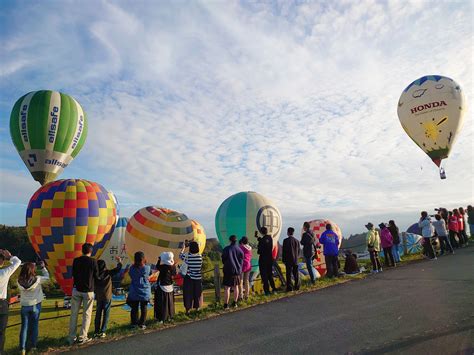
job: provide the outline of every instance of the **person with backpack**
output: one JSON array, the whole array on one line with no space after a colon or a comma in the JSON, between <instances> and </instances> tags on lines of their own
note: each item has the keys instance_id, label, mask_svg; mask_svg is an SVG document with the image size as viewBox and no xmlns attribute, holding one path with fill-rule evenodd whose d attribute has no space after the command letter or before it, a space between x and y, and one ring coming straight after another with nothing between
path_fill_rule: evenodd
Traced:
<instances>
[{"instance_id":1,"label":"person with backpack","mask_svg":"<svg viewBox=\"0 0 474 355\"><path fill-rule=\"evenodd\" d=\"M94 324L95 328L94 335L95 338L105 338L110 314L110 310L112 302L112 277L120 272L122 268L121 257L116 257L117 263L116 269L108 270L104 260L97 260L99 279L95 281L94 287L96 303L96 314Z\"/></svg>"},{"instance_id":2,"label":"person with backpack","mask_svg":"<svg viewBox=\"0 0 474 355\"><path fill-rule=\"evenodd\" d=\"M393 242L392 252L395 263L400 263L401 261L399 250L399 246L401 241L400 238L399 228L396 225L394 220L390 220L388 228L392 236Z\"/></svg>"},{"instance_id":3,"label":"person with backpack","mask_svg":"<svg viewBox=\"0 0 474 355\"><path fill-rule=\"evenodd\" d=\"M9 280L12 275L21 264L21 260L17 256L12 256L10 252L7 250L0 249L0 354L3 354L4 350L5 336L8 320L8 316L9 304L7 297L8 285ZM11 264L5 267L5 261L9 261Z\"/></svg>"},{"instance_id":4,"label":"person with backpack","mask_svg":"<svg viewBox=\"0 0 474 355\"><path fill-rule=\"evenodd\" d=\"M395 263L394 258L392 252L393 243L393 239L392 235L390 231L384 223L380 223L379 225L380 231L380 236L381 246L384 252L384 262L386 267L395 266Z\"/></svg>"},{"instance_id":5,"label":"person with backpack","mask_svg":"<svg viewBox=\"0 0 474 355\"><path fill-rule=\"evenodd\" d=\"M176 274L176 267L174 261L174 254L171 252L162 252L158 260L156 267L159 273L158 277L157 286L155 290L155 303L154 305L155 319L161 323L172 320L175 314L173 278Z\"/></svg>"},{"instance_id":6,"label":"person with backpack","mask_svg":"<svg viewBox=\"0 0 474 355\"><path fill-rule=\"evenodd\" d=\"M316 247L315 239L313 234L310 229L310 226L309 222L304 222L303 227L303 233L301 239L301 245L303 245L303 254L307 268L310 278L312 284L314 284L316 279L313 269L313 260L315 255Z\"/></svg>"},{"instance_id":7,"label":"person with backpack","mask_svg":"<svg viewBox=\"0 0 474 355\"><path fill-rule=\"evenodd\" d=\"M48 272L43 261L40 264L42 276L36 274L36 264L29 262L23 264L17 281L20 292L21 318L20 341L20 351L22 355L26 354L26 351L36 352L38 336L38 327L42 303L44 296L42 288L42 285L50 280ZM27 348L28 342L30 346Z\"/></svg>"},{"instance_id":8,"label":"person with backpack","mask_svg":"<svg viewBox=\"0 0 474 355\"><path fill-rule=\"evenodd\" d=\"M199 251L199 243L192 241L188 243L186 241L178 257L183 261L180 270L181 273L184 278L183 283L183 301L186 315L188 315L191 308L198 310L202 305L202 268L203 258ZM186 246L190 249L185 253ZM183 272L183 267L184 265L185 272Z\"/></svg>"},{"instance_id":9,"label":"person with backpack","mask_svg":"<svg viewBox=\"0 0 474 355\"><path fill-rule=\"evenodd\" d=\"M82 245L82 253L83 255L74 259L72 268L73 284L73 288L71 302L71 314L69 328L69 344L71 345L76 341L81 344L91 341L88 337L88 332L90 325L92 316L94 296L94 284L95 280L99 279L97 260L91 257L93 249L92 244L86 243ZM83 318L79 337L76 337L77 333L77 321L80 309L82 307Z\"/></svg>"},{"instance_id":10,"label":"person with backpack","mask_svg":"<svg viewBox=\"0 0 474 355\"><path fill-rule=\"evenodd\" d=\"M338 247L340 242L338 236L332 229L332 224L326 224L326 229L321 235L319 239L319 243L323 245L323 251L325 259L327 270L326 276L329 278L337 277L339 273L338 260L339 251Z\"/></svg>"},{"instance_id":11,"label":"person with backpack","mask_svg":"<svg viewBox=\"0 0 474 355\"><path fill-rule=\"evenodd\" d=\"M250 273L252 269L251 261L252 257L252 248L248 242L248 237L244 236L240 239L239 244L244 256L242 267L241 283L240 284L239 291L240 299L247 300L250 294Z\"/></svg>"},{"instance_id":12,"label":"person with backpack","mask_svg":"<svg viewBox=\"0 0 474 355\"><path fill-rule=\"evenodd\" d=\"M131 318L131 324L132 328L146 329L145 323L147 315L147 308L151 295L151 288L149 278L151 271L151 267L146 264L146 259L144 253L138 250L134 255L134 262L129 269L129 274L131 281L127 298L126 303L130 306L131 310L130 314ZM140 318L138 317L140 308Z\"/></svg>"},{"instance_id":13,"label":"person with backpack","mask_svg":"<svg viewBox=\"0 0 474 355\"><path fill-rule=\"evenodd\" d=\"M223 268L224 302L224 310L229 309L230 294L231 288L234 293L234 298L233 307L236 308L238 307L239 294L240 276L242 273L242 267L244 256L244 254L239 246L237 246L237 238L234 234L229 237L230 244L224 248L222 255Z\"/></svg>"},{"instance_id":14,"label":"person with backpack","mask_svg":"<svg viewBox=\"0 0 474 355\"><path fill-rule=\"evenodd\" d=\"M283 244L282 256L282 260L285 265L286 273L286 291L289 292L295 290L299 290L300 286L298 265L298 261L300 253L300 243L294 236L294 228L289 227L287 231L288 237L284 239ZM294 280L294 285L292 279L292 275Z\"/></svg>"}]
</instances>

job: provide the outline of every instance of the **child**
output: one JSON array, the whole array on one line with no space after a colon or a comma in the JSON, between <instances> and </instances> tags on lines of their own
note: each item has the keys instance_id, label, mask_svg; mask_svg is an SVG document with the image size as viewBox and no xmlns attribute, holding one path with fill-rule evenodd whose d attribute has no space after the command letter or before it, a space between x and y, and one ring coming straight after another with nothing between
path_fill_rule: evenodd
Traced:
<instances>
[{"instance_id":1,"label":"child","mask_svg":"<svg viewBox=\"0 0 474 355\"><path fill-rule=\"evenodd\" d=\"M174 261L174 256L172 252L162 252L160 257L158 260L156 267L159 273L157 284L155 291L155 302L154 306L155 318L161 323L170 320L174 317L174 298L173 281L172 277L176 274L176 269Z\"/></svg>"},{"instance_id":2,"label":"child","mask_svg":"<svg viewBox=\"0 0 474 355\"><path fill-rule=\"evenodd\" d=\"M345 253L345 259L344 272L349 275L354 274L358 274L360 271L357 261L357 255L353 254L351 250L346 250Z\"/></svg>"},{"instance_id":3,"label":"child","mask_svg":"<svg viewBox=\"0 0 474 355\"><path fill-rule=\"evenodd\" d=\"M25 354L27 341L29 340L32 352L35 352L37 343L38 333L38 326L41 309L41 304L44 297L42 289L42 285L49 280L49 274L42 261L40 265L42 270L43 276L36 276L36 264L34 263L28 262L23 264L18 279L18 283L20 292L21 316L20 345L21 354Z\"/></svg>"},{"instance_id":4,"label":"child","mask_svg":"<svg viewBox=\"0 0 474 355\"><path fill-rule=\"evenodd\" d=\"M94 338L105 338L109 317L112 298L112 276L113 276L121 271L122 266L120 257L115 257L118 263L115 269L107 270L106 265L104 260L97 260L99 279L95 280L94 290L95 292L96 306L95 327Z\"/></svg>"}]
</instances>

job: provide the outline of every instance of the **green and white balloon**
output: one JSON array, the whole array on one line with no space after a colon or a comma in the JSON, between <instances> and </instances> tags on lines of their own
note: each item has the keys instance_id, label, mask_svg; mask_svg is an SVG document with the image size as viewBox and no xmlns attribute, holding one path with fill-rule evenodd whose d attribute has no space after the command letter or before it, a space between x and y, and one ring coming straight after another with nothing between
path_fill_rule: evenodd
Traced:
<instances>
[{"instance_id":1,"label":"green and white balloon","mask_svg":"<svg viewBox=\"0 0 474 355\"><path fill-rule=\"evenodd\" d=\"M85 112L79 103L71 96L56 91L42 90L28 93L20 98L14 105L10 118L10 131L13 142L23 161L35 180L43 185L56 179L80 151L86 139L88 126Z\"/></svg>"}]
</instances>

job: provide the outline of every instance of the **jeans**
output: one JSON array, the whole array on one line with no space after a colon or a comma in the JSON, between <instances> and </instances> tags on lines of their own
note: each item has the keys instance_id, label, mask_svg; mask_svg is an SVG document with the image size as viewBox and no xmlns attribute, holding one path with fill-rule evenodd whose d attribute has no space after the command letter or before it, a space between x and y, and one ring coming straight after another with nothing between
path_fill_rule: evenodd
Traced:
<instances>
[{"instance_id":1,"label":"jeans","mask_svg":"<svg viewBox=\"0 0 474 355\"><path fill-rule=\"evenodd\" d=\"M4 299L0 300L0 354L3 354L4 352L5 334L8 321L8 310L9 304L8 306L8 301Z\"/></svg>"},{"instance_id":2,"label":"jeans","mask_svg":"<svg viewBox=\"0 0 474 355\"><path fill-rule=\"evenodd\" d=\"M112 301L110 300L98 300L96 305L95 328L95 334L104 333L106 332L110 314L110 310ZM103 318L102 316L103 313Z\"/></svg>"},{"instance_id":3,"label":"jeans","mask_svg":"<svg viewBox=\"0 0 474 355\"><path fill-rule=\"evenodd\" d=\"M145 322L147 315L147 311L148 301L135 301L127 300L127 304L131 307L131 324L140 326L145 324ZM139 306L140 308L140 312L141 312L139 320L138 318Z\"/></svg>"},{"instance_id":4,"label":"jeans","mask_svg":"<svg viewBox=\"0 0 474 355\"><path fill-rule=\"evenodd\" d=\"M285 264L286 272L286 290L288 291L297 290L300 288L299 275L298 264ZM294 281L294 285L293 287L292 276L293 276Z\"/></svg>"},{"instance_id":5,"label":"jeans","mask_svg":"<svg viewBox=\"0 0 474 355\"><path fill-rule=\"evenodd\" d=\"M327 269L327 273L326 276L330 278L339 276L338 275L338 256L329 255L325 255L325 260Z\"/></svg>"},{"instance_id":6,"label":"jeans","mask_svg":"<svg viewBox=\"0 0 474 355\"><path fill-rule=\"evenodd\" d=\"M449 252L453 253L453 249L449 240L447 236L438 236L439 241L440 243L441 253L444 254L446 250L451 251Z\"/></svg>"},{"instance_id":7,"label":"jeans","mask_svg":"<svg viewBox=\"0 0 474 355\"><path fill-rule=\"evenodd\" d=\"M431 238L429 237L424 237L424 241L423 246L425 251L425 255L429 257L430 259L434 259L435 257L435 255L432 244L431 243Z\"/></svg>"},{"instance_id":8,"label":"jeans","mask_svg":"<svg viewBox=\"0 0 474 355\"><path fill-rule=\"evenodd\" d=\"M71 313L69 329L69 336L71 343L76 338L77 330L77 322L79 311L82 305L83 313L82 324L79 339L87 339L88 332L92 316L93 304L94 296L94 292L81 292L73 289L71 301Z\"/></svg>"},{"instance_id":9,"label":"jeans","mask_svg":"<svg viewBox=\"0 0 474 355\"><path fill-rule=\"evenodd\" d=\"M26 350L27 341L29 340L30 344L30 348L36 348L37 344L38 334L38 325L40 316L41 308L41 303L31 306L21 306L21 319L20 342L20 350Z\"/></svg>"},{"instance_id":10,"label":"jeans","mask_svg":"<svg viewBox=\"0 0 474 355\"><path fill-rule=\"evenodd\" d=\"M263 285L263 287L265 294L269 294L270 290L269 291L270 286L274 292L276 289L273 277L273 262L272 260L268 261L262 260L264 261L259 261L259 269Z\"/></svg>"},{"instance_id":11,"label":"jeans","mask_svg":"<svg viewBox=\"0 0 474 355\"><path fill-rule=\"evenodd\" d=\"M316 282L315 281L315 276L313 270L313 257L304 257L306 263L307 269L308 272L312 283Z\"/></svg>"},{"instance_id":12,"label":"jeans","mask_svg":"<svg viewBox=\"0 0 474 355\"><path fill-rule=\"evenodd\" d=\"M392 252L395 262L398 263L401 261L399 251L399 245L393 245L392 248Z\"/></svg>"},{"instance_id":13,"label":"jeans","mask_svg":"<svg viewBox=\"0 0 474 355\"><path fill-rule=\"evenodd\" d=\"M474 224L469 224L470 236L470 237L474 237Z\"/></svg>"},{"instance_id":14,"label":"jeans","mask_svg":"<svg viewBox=\"0 0 474 355\"><path fill-rule=\"evenodd\" d=\"M395 266L395 263L394 258L392 252L392 247L386 247L388 248L383 248L384 254L384 262L386 267L393 266Z\"/></svg>"},{"instance_id":15,"label":"jeans","mask_svg":"<svg viewBox=\"0 0 474 355\"><path fill-rule=\"evenodd\" d=\"M378 257L378 251L372 250L368 252L370 253L370 258L372 263L373 269L374 271L378 271L381 269L381 265L380 261Z\"/></svg>"}]
</instances>

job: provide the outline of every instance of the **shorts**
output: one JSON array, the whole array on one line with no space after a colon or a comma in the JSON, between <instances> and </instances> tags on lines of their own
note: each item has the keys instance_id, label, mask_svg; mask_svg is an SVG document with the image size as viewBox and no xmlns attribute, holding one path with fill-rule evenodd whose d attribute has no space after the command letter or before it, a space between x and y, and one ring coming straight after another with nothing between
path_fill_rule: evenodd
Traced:
<instances>
[{"instance_id":1,"label":"shorts","mask_svg":"<svg viewBox=\"0 0 474 355\"><path fill-rule=\"evenodd\" d=\"M228 287L232 287L240 285L241 281L241 279L240 275L232 275L224 274L223 283L223 285Z\"/></svg>"}]
</instances>

